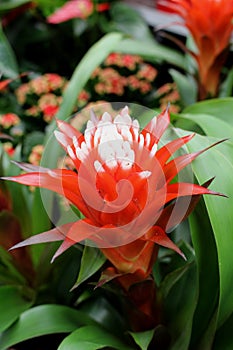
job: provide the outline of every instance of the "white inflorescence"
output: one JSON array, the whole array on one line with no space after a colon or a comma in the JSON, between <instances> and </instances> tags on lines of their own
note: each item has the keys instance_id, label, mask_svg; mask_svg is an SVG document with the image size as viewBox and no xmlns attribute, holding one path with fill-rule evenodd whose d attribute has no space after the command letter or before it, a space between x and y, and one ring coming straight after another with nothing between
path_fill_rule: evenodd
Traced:
<instances>
[{"instance_id":1,"label":"white inflorescence","mask_svg":"<svg viewBox=\"0 0 233 350\"><path fill-rule=\"evenodd\" d=\"M128 113L128 107L126 107L113 119L109 113L105 112L100 120L89 120L84 135L84 141L79 145L76 137L73 138L73 143L75 150L76 156L80 161L84 161L93 147L98 149L99 159L94 162L95 171L99 172L104 171L102 164L106 164L109 168L114 168L120 165L123 170L129 169L133 166L135 159L135 152L133 148L133 142L137 142L139 145L139 149L150 146L151 141L151 137L150 133L146 133L145 137L141 134L139 134L139 124L137 120L132 120ZM151 156L154 156L157 150L157 144L154 144L150 152ZM74 152L70 146L68 152L72 159L74 156Z\"/></svg>"}]
</instances>

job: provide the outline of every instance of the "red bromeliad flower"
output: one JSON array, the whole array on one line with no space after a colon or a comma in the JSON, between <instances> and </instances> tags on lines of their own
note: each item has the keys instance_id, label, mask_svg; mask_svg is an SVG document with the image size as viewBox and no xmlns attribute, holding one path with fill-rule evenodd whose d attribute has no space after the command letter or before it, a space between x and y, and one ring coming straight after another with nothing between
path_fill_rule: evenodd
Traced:
<instances>
[{"instance_id":1,"label":"red bromeliad flower","mask_svg":"<svg viewBox=\"0 0 233 350\"><path fill-rule=\"evenodd\" d=\"M146 127L140 132L138 121L131 118L128 113L128 108L126 107L114 118L106 111L99 120L92 112L92 118L88 122L84 135L67 123L57 119L59 131L55 131L55 136L72 160L77 171L62 169L49 169L22 163L17 163L26 173L18 176L2 178L23 184L46 188L62 195L82 212L84 219L69 223L32 237L18 244L14 248L37 243L64 240L53 259L76 243L86 240L87 244L97 245L111 262L115 268L107 271L107 279L121 276L121 284L127 289L134 281L141 281L147 278L151 272L152 266L156 258L159 245L173 249L183 257L183 254L167 235L165 230L169 230L185 218L193 208L193 196L216 193L204 187L190 183L171 183L178 173L204 151L182 155L171 160L172 154L193 138L193 134L172 141L158 149L158 144L170 121L169 114L167 110L152 119ZM178 198L189 199L185 212L172 217L172 212L176 204L173 202ZM124 279L127 274L128 278Z\"/></svg>"},{"instance_id":2,"label":"red bromeliad flower","mask_svg":"<svg viewBox=\"0 0 233 350\"><path fill-rule=\"evenodd\" d=\"M228 52L231 34L233 29L233 0L159 0L158 3L162 8L164 10L168 10L181 16L184 20L185 25L189 30L192 35L198 50L197 53L192 52L193 57L196 59L199 71L200 95L200 99L204 99L209 95L216 96L218 91L219 83L220 73Z\"/></svg>"}]
</instances>

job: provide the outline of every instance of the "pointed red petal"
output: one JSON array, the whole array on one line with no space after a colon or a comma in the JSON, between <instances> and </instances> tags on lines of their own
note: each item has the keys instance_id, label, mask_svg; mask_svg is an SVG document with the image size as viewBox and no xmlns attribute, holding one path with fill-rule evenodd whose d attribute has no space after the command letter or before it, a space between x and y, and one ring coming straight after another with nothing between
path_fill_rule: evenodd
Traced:
<instances>
[{"instance_id":1,"label":"pointed red petal","mask_svg":"<svg viewBox=\"0 0 233 350\"><path fill-rule=\"evenodd\" d=\"M159 161L162 167L166 163L173 154L185 144L191 140L195 135L196 134L191 134L180 138L179 138L170 142L158 150L156 154L156 157Z\"/></svg>"},{"instance_id":2,"label":"pointed red petal","mask_svg":"<svg viewBox=\"0 0 233 350\"><path fill-rule=\"evenodd\" d=\"M172 229L183 221L189 216L196 206L201 197L201 194L194 194L190 197L186 196L185 198L179 198L178 203L176 201L165 207L162 212L156 224L161 227L166 231L168 232L172 230ZM210 185L213 180L213 178L202 184L204 185L201 186L206 188Z\"/></svg>"},{"instance_id":3,"label":"pointed red petal","mask_svg":"<svg viewBox=\"0 0 233 350\"><path fill-rule=\"evenodd\" d=\"M75 244L79 242L83 241L89 238L95 234L100 229L92 224L91 221L87 219L83 219L76 222L72 224L65 238L65 239L57 251L54 255L52 259L52 262L60 255L70 247Z\"/></svg>"},{"instance_id":4,"label":"pointed red petal","mask_svg":"<svg viewBox=\"0 0 233 350\"><path fill-rule=\"evenodd\" d=\"M83 200L79 190L78 183L78 174L70 170L62 169L54 169L52 170L48 170L48 172L33 172L16 176L10 177L2 177L1 179L17 182L21 184L45 188L52 191L56 192L61 195L65 197L76 206L81 210L84 215L89 215L89 212Z\"/></svg>"},{"instance_id":5,"label":"pointed red petal","mask_svg":"<svg viewBox=\"0 0 233 350\"><path fill-rule=\"evenodd\" d=\"M148 240L157 244L173 250L179 254L182 258L186 260L186 258L184 254L176 245L167 235L163 229L158 226L154 226L149 234L145 235L145 239Z\"/></svg>"},{"instance_id":6,"label":"pointed red petal","mask_svg":"<svg viewBox=\"0 0 233 350\"><path fill-rule=\"evenodd\" d=\"M209 149L227 140L225 139L218 141L202 150L197 152L180 156L172 160L164 166L164 174L166 178L166 181L169 182L185 167L189 164L196 158L203 153Z\"/></svg>"},{"instance_id":7,"label":"pointed red petal","mask_svg":"<svg viewBox=\"0 0 233 350\"><path fill-rule=\"evenodd\" d=\"M68 150L69 146L72 150L73 155L72 157L70 156L76 168L78 169L81 163L79 159L77 158L74 145L74 141L73 138L69 137L64 133L56 130L55 129L54 134L57 140L66 152L68 152ZM78 138L74 135L76 138L78 145L80 146L83 140L83 135L81 134L82 135Z\"/></svg>"},{"instance_id":8,"label":"pointed red petal","mask_svg":"<svg viewBox=\"0 0 233 350\"><path fill-rule=\"evenodd\" d=\"M66 234L73 224L74 223L69 223L45 232L32 236L25 240L21 242L20 242L9 249L10 250L11 250L22 247L35 244L51 242L57 241L64 240Z\"/></svg>"},{"instance_id":9,"label":"pointed red petal","mask_svg":"<svg viewBox=\"0 0 233 350\"><path fill-rule=\"evenodd\" d=\"M167 188L166 203L163 204L165 204L172 200L180 197L196 195L210 194L213 195L226 196L218 192L213 191L199 185L188 183L174 183L176 184L171 184L167 186Z\"/></svg>"},{"instance_id":10,"label":"pointed red petal","mask_svg":"<svg viewBox=\"0 0 233 350\"><path fill-rule=\"evenodd\" d=\"M142 131L141 133L144 135L149 132L153 138L153 143L158 143L161 137L168 126L170 122L170 116L167 108L166 110L161 113L156 117L153 118Z\"/></svg>"},{"instance_id":11,"label":"pointed red petal","mask_svg":"<svg viewBox=\"0 0 233 350\"><path fill-rule=\"evenodd\" d=\"M57 119L56 121L59 129L63 133L68 137L71 139L73 139L74 135L77 139L77 140L82 139L83 141L84 137L83 134L75 128L69 124L61 120Z\"/></svg>"},{"instance_id":12,"label":"pointed red petal","mask_svg":"<svg viewBox=\"0 0 233 350\"><path fill-rule=\"evenodd\" d=\"M51 260L51 263L53 263L55 259L72 246L76 244L76 242L71 240L67 238L65 238L65 239L60 246L54 255Z\"/></svg>"},{"instance_id":13,"label":"pointed red petal","mask_svg":"<svg viewBox=\"0 0 233 350\"><path fill-rule=\"evenodd\" d=\"M95 226L91 221L87 219L82 219L84 220L80 220L74 223L68 232L66 237L73 241L77 243L82 241L88 238L97 233L100 228L100 227Z\"/></svg>"},{"instance_id":14,"label":"pointed red petal","mask_svg":"<svg viewBox=\"0 0 233 350\"><path fill-rule=\"evenodd\" d=\"M45 168L40 166L34 165L28 163L13 161L14 160L10 161L13 163L23 170L28 173L31 172L47 172L51 170L49 168Z\"/></svg>"},{"instance_id":15,"label":"pointed red petal","mask_svg":"<svg viewBox=\"0 0 233 350\"><path fill-rule=\"evenodd\" d=\"M119 277L125 275L125 273L119 273L114 267L110 267L106 269L102 272L102 273L100 278L95 288L95 289L100 287L114 279Z\"/></svg>"}]
</instances>

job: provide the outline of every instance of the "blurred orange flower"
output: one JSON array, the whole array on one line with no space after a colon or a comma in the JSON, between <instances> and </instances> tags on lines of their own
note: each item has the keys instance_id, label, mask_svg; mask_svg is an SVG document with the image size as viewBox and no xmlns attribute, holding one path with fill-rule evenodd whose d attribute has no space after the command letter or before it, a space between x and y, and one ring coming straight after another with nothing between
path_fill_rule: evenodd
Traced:
<instances>
[{"instance_id":1,"label":"blurred orange flower","mask_svg":"<svg viewBox=\"0 0 233 350\"><path fill-rule=\"evenodd\" d=\"M159 0L158 3L163 9L168 10L179 15L183 18L185 26L188 28L195 42L197 48L197 52L192 51L192 55L196 60L198 67L199 93L199 98L204 99L209 96L216 96L218 92L220 76L221 71L226 59L229 48L231 35L233 28L233 0L164 0Z\"/></svg>"}]
</instances>

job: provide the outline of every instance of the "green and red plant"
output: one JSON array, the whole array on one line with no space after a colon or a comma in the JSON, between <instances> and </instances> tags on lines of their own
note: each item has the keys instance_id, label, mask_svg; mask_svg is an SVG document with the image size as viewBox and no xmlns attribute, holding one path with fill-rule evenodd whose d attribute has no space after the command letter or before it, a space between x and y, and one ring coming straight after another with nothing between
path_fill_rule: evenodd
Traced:
<instances>
[{"instance_id":1,"label":"green and red plant","mask_svg":"<svg viewBox=\"0 0 233 350\"><path fill-rule=\"evenodd\" d=\"M57 120L59 131L55 131L55 136L75 165L75 171L64 169L48 169L23 163L17 163L26 173L18 176L3 178L30 186L46 188L65 196L67 200L81 211L85 218L74 222L66 223L47 232L33 236L13 247L17 248L30 244L64 240L55 254L53 260L74 244L84 241L88 244L93 244L100 248L103 253L114 266L104 271L99 285L115 278L146 318L143 322L137 322L136 330L143 330L155 326L159 319L158 312L154 310L155 300L155 286L151 279L152 268L157 257L159 245L173 249L183 257L183 253L171 240L166 233L186 218L193 209L196 202L195 196L199 196L203 194L219 194L199 185L180 182L176 183L172 182L179 172L205 150L191 154L185 154L171 160L173 154L193 138L193 134L172 141L158 149L158 144L169 123L169 114L167 110L152 119L146 127L140 132L138 122L129 116L127 106L114 118L106 111L100 119L92 114L92 120L88 121L86 131L82 134L68 123ZM185 207L173 214L177 198L189 198ZM141 293L135 286L141 282Z\"/></svg>"},{"instance_id":2,"label":"green and red plant","mask_svg":"<svg viewBox=\"0 0 233 350\"><path fill-rule=\"evenodd\" d=\"M197 0L159 0L158 3L162 10L169 10L173 13L178 14L184 21L182 24L187 27L195 43L195 49L190 49L186 48L196 62L197 66L197 77L199 96L200 101L209 97L214 97L218 96L220 85L220 81L222 69L226 61L230 48L230 41L233 28L233 0L205 0L201 2Z\"/></svg>"}]
</instances>

